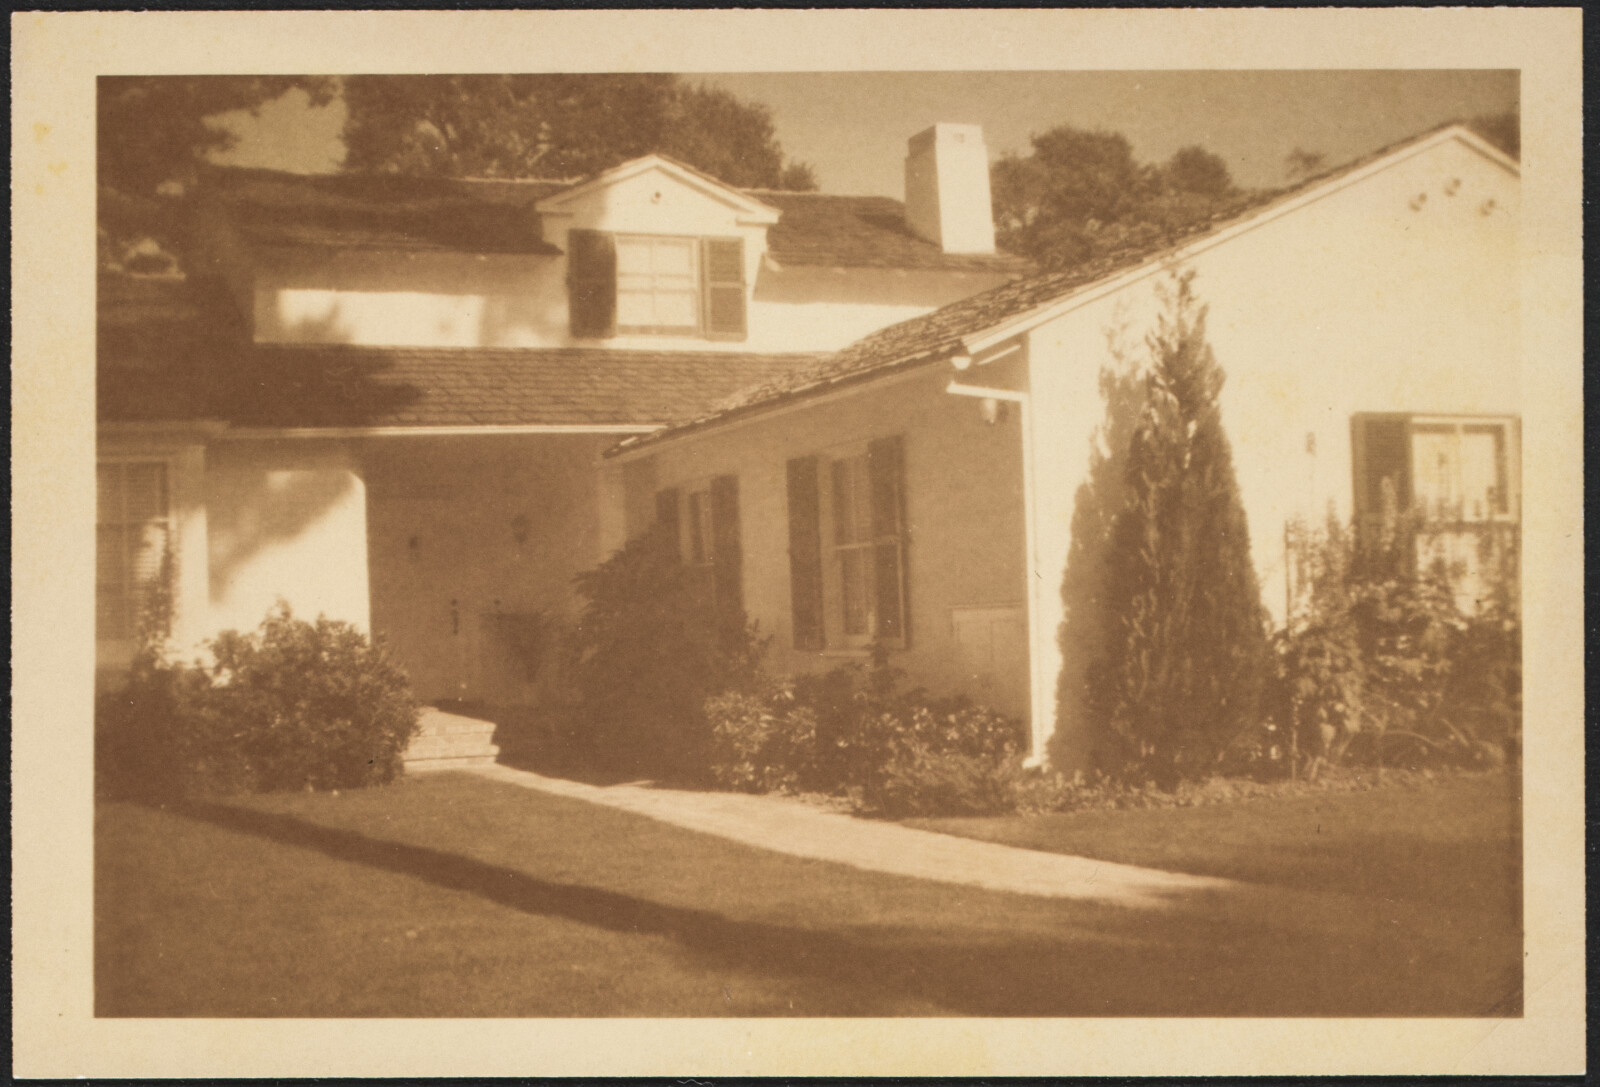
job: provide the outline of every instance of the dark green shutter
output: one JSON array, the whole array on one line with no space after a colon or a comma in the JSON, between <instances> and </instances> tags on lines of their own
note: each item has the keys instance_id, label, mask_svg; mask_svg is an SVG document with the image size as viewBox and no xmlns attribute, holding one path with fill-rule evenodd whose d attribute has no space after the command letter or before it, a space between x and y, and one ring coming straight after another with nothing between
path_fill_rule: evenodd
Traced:
<instances>
[{"instance_id":1,"label":"dark green shutter","mask_svg":"<svg viewBox=\"0 0 1600 1087\"><path fill-rule=\"evenodd\" d=\"M710 490L712 525L713 575L718 628L725 639L736 639L745 624L742 594L742 558L738 482L735 475L720 475L712 478Z\"/></svg>"},{"instance_id":2,"label":"dark green shutter","mask_svg":"<svg viewBox=\"0 0 1600 1087\"><path fill-rule=\"evenodd\" d=\"M579 338L607 337L615 334L616 304L616 253L614 236L606 232L575 229L568 233L568 285L571 334Z\"/></svg>"},{"instance_id":3,"label":"dark green shutter","mask_svg":"<svg viewBox=\"0 0 1600 1087\"><path fill-rule=\"evenodd\" d=\"M675 488L668 488L656 492L656 523L673 556L680 557L679 503L679 491Z\"/></svg>"},{"instance_id":4,"label":"dark green shutter","mask_svg":"<svg viewBox=\"0 0 1600 1087\"><path fill-rule=\"evenodd\" d=\"M1407 419L1401 418L1365 418L1362 438L1364 482L1358 489L1358 501L1363 502L1364 512L1374 516L1383 513L1383 484L1388 481L1393 489L1398 512L1409 510L1411 499L1411 444Z\"/></svg>"},{"instance_id":5,"label":"dark green shutter","mask_svg":"<svg viewBox=\"0 0 1600 1087\"><path fill-rule=\"evenodd\" d=\"M817 456L790 459L787 464L787 492L792 621L794 645L796 649L817 650L824 648L824 629L820 519L820 500Z\"/></svg>"},{"instance_id":6,"label":"dark green shutter","mask_svg":"<svg viewBox=\"0 0 1600 1087\"><path fill-rule=\"evenodd\" d=\"M909 609L905 587L908 583L906 562L907 534L905 512L903 444L899 435L871 441L868 447L868 468L871 491L874 578L878 619L877 636L887 641L909 643Z\"/></svg>"},{"instance_id":7,"label":"dark green shutter","mask_svg":"<svg viewBox=\"0 0 1600 1087\"><path fill-rule=\"evenodd\" d=\"M702 241L702 255L705 330L709 338L744 339L747 333L746 298L744 275L744 244L742 238L707 238Z\"/></svg>"}]
</instances>

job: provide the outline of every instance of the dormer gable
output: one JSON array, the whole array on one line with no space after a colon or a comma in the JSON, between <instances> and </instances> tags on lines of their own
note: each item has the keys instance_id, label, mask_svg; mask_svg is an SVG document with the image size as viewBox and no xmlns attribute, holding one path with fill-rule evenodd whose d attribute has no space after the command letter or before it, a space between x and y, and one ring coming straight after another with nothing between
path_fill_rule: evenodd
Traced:
<instances>
[{"instance_id":1,"label":"dormer gable","mask_svg":"<svg viewBox=\"0 0 1600 1087\"><path fill-rule=\"evenodd\" d=\"M661 154L651 154L622 164L535 204L541 216L605 219L627 229L669 227L677 223L722 221L731 226L765 227L778 222L779 210L694 168Z\"/></svg>"},{"instance_id":2,"label":"dormer gable","mask_svg":"<svg viewBox=\"0 0 1600 1087\"><path fill-rule=\"evenodd\" d=\"M766 230L780 218L780 210L663 155L649 155L623 164L537 204L547 240L566 254L570 333L576 340L608 340L618 336L686 336L698 339L743 341L747 336L749 299L766 247Z\"/></svg>"}]
</instances>

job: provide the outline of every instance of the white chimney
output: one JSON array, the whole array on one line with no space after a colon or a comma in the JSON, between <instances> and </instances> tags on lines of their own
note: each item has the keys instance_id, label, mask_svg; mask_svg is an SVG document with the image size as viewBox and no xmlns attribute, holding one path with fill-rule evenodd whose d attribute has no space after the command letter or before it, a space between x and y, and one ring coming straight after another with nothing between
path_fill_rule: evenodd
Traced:
<instances>
[{"instance_id":1,"label":"white chimney","mask_svg":"<svg viewBox=\"0 0 1600 1087\"><path fill-rule=\"evenodd\" d=\"M980 125L939 123L910 138L905 163L905 204L908 225L916 234L941 246L945 253L993 253L995 249L988 155Z\"/></svg>"}]
</instances>

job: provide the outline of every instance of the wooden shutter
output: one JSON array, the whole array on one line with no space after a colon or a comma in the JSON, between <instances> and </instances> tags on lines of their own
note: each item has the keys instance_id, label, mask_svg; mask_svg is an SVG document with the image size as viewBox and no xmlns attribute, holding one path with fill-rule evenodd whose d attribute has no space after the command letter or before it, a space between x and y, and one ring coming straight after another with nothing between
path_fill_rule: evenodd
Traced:
<instances>
[{"instance_id":1,"label":"wooden shutter","mask_svg":"<svg viewBox=\"0 0 1600 1087\"><path fill-rule=\"evenodd\" d=\"M824 626L818 457L808 456L789 460L787 464L787 492L792 622L795 649L816 650L824 649Z\"/></svg>"},{"instance_id":2,"label":"wooden shutter","mask_svg":"<svg viewBox=\"0 0 1600 1087\"><path fill-rule=\"evenodd\" d=\"M679 519L679 491L675 488L666 488L656 492L656 523L673 556L681 559Z\"/></svg>"},{"instance_id":3,"label":"wooden shutter","mask_svg":"<svg viewBox=\"0 0 1600 1087\"><path fill-rule=\"evenodd\" d=\"M874 583L878 621L876 636L884 640L909 644L906 556L907 534L905 517L903 445L899 435L870 441L867 455L871 494Z\"/></svg>"},{"instance_id":4,"label":"wooden shutter","mask_svg":"<svg viewBox=\"0 0 1600 1087\"><path fill-rule=\"evenodd\" d=\"M1380 516L1383 512L1384 482L1388 481L1392 487L1398 512L1409 510L1411 502L1411 484L1410 471L1411 453L1408 421L1404 418L1366 417L1357 419L1357 487L1356 502L1361 512L1369 516Z\"/></svg>"},{"instance_id":5,"label":"wooden shutter","mask_svg":"<svg viewBox=\"0 0 1600 1087\"><path fill-rule=\"evenodd\" d=\"M747 335L746 298L744 276L744 243L742 238L706 238L702 243L704 322L707 338L742 339Z\"/></svg>"},{"instance_id":6,"label":"wooden shutter","mask_svg":"<svg viewBox=\"0 0 1600 1087\"><path fill-rule=\"evenodd\" d=\"M575 229L568 233L568 281L570 329L574 337L607 337L615 334L616 306L616 253L614 236L606 232Z\"/></svg>"},{"instance_id":7,"label":"wooden shutter","mask_svg":"<svg viewBox=\"0 0 1600 1087\"><path fill-rule=\"evenodd\" d=\"M712 479L710 487L713 547L713 578L718 628L725 639L735 639L745 623L742 595L742 557L739 512L738 479L733 475L719 475Z\"/></svg>"}]
</instances>

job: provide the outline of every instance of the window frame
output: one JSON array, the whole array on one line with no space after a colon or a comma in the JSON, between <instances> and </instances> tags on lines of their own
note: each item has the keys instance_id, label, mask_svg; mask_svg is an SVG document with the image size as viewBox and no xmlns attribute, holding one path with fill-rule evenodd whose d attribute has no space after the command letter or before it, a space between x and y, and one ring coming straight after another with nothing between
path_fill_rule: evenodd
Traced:
<instances>
[{"instance_id":1,"label":"window frame","mask_svg":"<svg viewBox=\"0 0 1600 1087\"><path fill-rule=\"evenodd\" d=\"M96 569L95 592L96 605L95 638L97 647L115 647L121 651L117 656L131 656L141 637L142 612L146 604L144 593L131 572L135 564L127 561L126 536L123 542L124 550L118 564L127 570L118 591L125 595L124 605L128 610L128 628L108 635L102 628L100 620L101 583L99 578L101 529L116 526L126 531L133 526L161 522L165 533L164 554L158 562L170 565L167 590L171 597L168 603L175 621L178 602L179 523L176 496L179 472L178 457L168 454L130 451L125 453L101 453L96 456ZM116 466L124 470L133 465L155 465L161 468L164 509L160 517L134 522L123 519L113 522L103 521L99 497L99 473L102 467ZM160 567L153 587L159 591ZM123 494L124 513L126 506L126 490Z\"/></svg>"},{"instance_id":2,"label":"window frame","mask_svg":"<svg viewBox=\"0 0 1600 1087\"><path fill-rule=\"evenodd\" d=\"M621 337L658 337L696 339L712 342L743 342L749 338L750 292L747 257L749 239L743 234L684 234L631 231L624 232L572 227L567 236L568 332L574 340L603 340ZM682 244L688 251L688 296L692 319L684 324L626 324L622 319L623 295L644 292L623 289L623 275L639 276L646 273L622 272L622 249L630 242ZM652 270L649 296L665 292Z\"/></svg>"},{"instance_id":3,"label":"window frame","mask_svg":"<svg viewBox=\"0 0 1600 1087\"><path fill-rule=\"evenodd\" d=\"M680 235L627 232L614 232L613 238L617 253L615 273L615 312L614 335L654 335L704 337L706 292L704 281L703 239L695 235ZM690 270L687 277L690 284L692 322L682 325L628 325L622 321L624 288L623 281L624 273L622 266L622 251L624 244L630 242L646 241L655 244L665 242L682 244L688 251ZM652 299L657 290L652 287Z\"/></svg>"},{"instance_id":4,"label":"window frame","mask_svg":"<svg viewBox=\"0 0 1600 1087\"><path fill-rule=\"evenodd\" d=\"M716 559L716 534L711 493L711 477L707 476L678 485L680 498L679 523L679 553L685 567L713 569Z\"/></svg>"},{"instance_id":5,"label":"window frame","mask_svg":"<svg viewBox=\"0 0 1600 1087\"><path fill-rule=\"evenodd\" d=\"M826 448L817 454L819 494L819 525L822 555L823 654L862 655L876 643L892 649L908 648L909 607L906 556L908 534L904 512L904 463L896 479L894 533L877 533L873 524L872 472L868 458L872 441L861 440ZM853 486L864 488L865 496L854 503L855 516L866 516L867 528L850 540L840 540L838 465L860 465ZM882 626L882 595L878 585L880 548L894 547L898 634L881 636ZM864 630L850 632L846 556L860 556L861 579L864 589Z\"/></svg>"},{"instance_id":6,"label":"window frame","mask_svg":"<svg viewBox=\"0 0 1600 1087\"><path fill-rule=\"evenodd\" d=\"M1502 460L1496 467L1505 480L1504 510L1489 510L1486 516L1474 518L1440 519L1422 511L1417 523L1433 528L1490 524L1516 525L1520 523L1521 481L1520 416L1498 414L1373 412L1356 412L1351 417L1352 509L1359 522L1366 523L1382 516L1382 510L1372 508L1368 451L1368 423L1374 421L1400 423L1404 425L1406 501L1396 509L1403 516L1416 516L1418 512L1417 484L1415 467L1416 435L1419 429L1451 428L1458 436L1471 428L1497 428L1503 437L1497 448Z\"/></svg>"},{"instance_id":7,"label":"window frame","mask_svg":"<svg viewBox=\"0 0 1600 1087\"><path fill-rule=\"evenodd\" d=\"M739 619L738 630L743 628L744 605L742 519L738 506L739 474L720 473L692 478L656 490L657 524L662 520L664 496L670 495L671 539L678 566L688 574L693 591L703 596L725 637L732 637L735 612ZM723 513L718 515L718 486L726 486ZM719 543L719 534L728 536Z\"/></svg>"}]
</instances>

